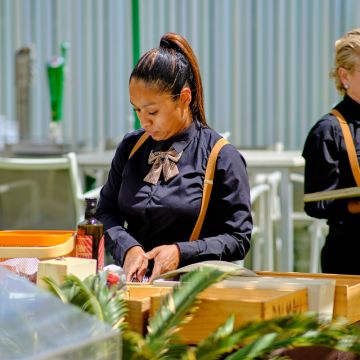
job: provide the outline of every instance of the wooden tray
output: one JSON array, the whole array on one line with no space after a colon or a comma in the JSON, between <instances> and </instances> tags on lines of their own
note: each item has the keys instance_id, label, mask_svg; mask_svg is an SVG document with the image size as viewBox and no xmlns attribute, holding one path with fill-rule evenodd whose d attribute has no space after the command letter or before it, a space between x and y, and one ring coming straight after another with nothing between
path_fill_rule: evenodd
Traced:
<instances>
[{"instance_id":1,"label":"wooden tray","mask_svg":"<svg viewBox=\"0 0 360 360\"><path fill-rule=\"evenodd\" d=\"M59 231L53 230L49 231L33 230L0 231L0 259L15 258L28 258L49 259L72 254L75 246L75 236L73 231Z\"/></svg>"},{"instance_id":2,"label":"wooden tray","mask_svg":"<svg viewBox=\"0 0 360 360\"><path fill-rule=\"evenodd\" d=\"M74 231L68 230L69 231L63 230L4 230L0 232L0 247L31 247L54 246L59 245L65 242L73 235Z\"/></svg>"},{"instance_id":3,"label":"wooden tray","mask_svg":"<svg viewBox=\"0 0 360 360\"><path fill-rule=\"evenodd\" d=\"M313 278L336 279L334 301L333 316L334 318L341 317L345 317L351 323L356 322L360 320L360 276L356 275L328 274L287 272L280 272L258 271L258 275L279 277L302 277Z\"/></svg>"},{"instance_id":4,"label":"wooden tray","mask_svg":"<svg viewBox=\"0 0 360 360\"><path fill-rule=\"evenodd\" d=\"M264 290L253 290L234 288L221 289L219 288L210 288L201 293L198 297L201 301L193 317L179 332L180 341L190 344L195 344L199 342L224 323L232 313L235 317L235 326L237 327L249 321L257 319L268 319L292 313L298 313L307 311L307 289L302 289L291 291L281 291L268 289ZM143 334L145 333L146 329L147 318L155 314L166 294L170 291L172 291L172 287L153 287L146 285L144 287L128 285L129 295L128 305L130 310L128 319L130 328Z\"/></svg>"},{"instance_id":5,"label":"wooden tray","mask_svg":"<svg viewBox=\"0 0 360 360\"><path fill-rule=\"evenodd\" d=\"M353 198L360 197L360 187L351 187L349 188L339 189L309 193L304 195L304 202L308 202L326 200L344 199L349 198Z\"/></svg>"}]
</instances>

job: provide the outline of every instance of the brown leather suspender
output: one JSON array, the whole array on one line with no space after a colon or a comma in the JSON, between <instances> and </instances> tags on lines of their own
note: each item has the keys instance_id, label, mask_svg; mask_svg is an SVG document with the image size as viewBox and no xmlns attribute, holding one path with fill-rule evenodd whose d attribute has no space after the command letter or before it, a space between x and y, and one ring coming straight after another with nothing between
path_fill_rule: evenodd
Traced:
<instances>
[{"instance_id":1,"label":"brown leather suspender","mask_svg":"<svg viewBox=\"0 0 360 360\"><path fill-rule=\"evenodd\" d=\"M340 124L343 135L351 168L357 186L360 186L360 171L359 164L357 156L353 139L350 131L349 126L345 119L339 111L335 109L333 109L329 112L336 117Z\"/></svg>"},{"instance_id":2,"label":"brown leather suspender","mask_svg":"<svg viewBox=\"0 0 360 360\"><path fill-rule=\"evenodd\" d=\"M192 241L198 239L205 217L213 185L213 181L215 172L216 161L221 148L229 142L223 138L220 138L215 144L211 151L207 164L204 181L203 192L201 206L199 215L196 223L192 233L189 240ZM142 144L146 141L149 136L145 132L139 139L133 148L128 158L129 160Z\"/></svg>"},{"instance_id":3,"label":"brown leather suspender","mask_svg":"<svg viewBox=\"0 0 360 360\"><path fill-rule=\"evenodd\" d=\"M128 158L129 160L133 155L144 142L146 141L149 136L145 131L138 140L134 146Z\"/></svg>"},{"instance_id":4,"label":"brown leather suspender","mask_svg":"<svg viewBox=\"0 0 360 360\"><path fill-rule=\"evenodd\" d=\"M216 143L212 149L208 160L205 174L202 199L200 211L198 218L192 233L189 240L191 241L198 240L199 236L205 217L212 190L215 171L216 162L219 152L224 145L229 142L223 138L220 138Z\"/></svg>"}]
</instances>

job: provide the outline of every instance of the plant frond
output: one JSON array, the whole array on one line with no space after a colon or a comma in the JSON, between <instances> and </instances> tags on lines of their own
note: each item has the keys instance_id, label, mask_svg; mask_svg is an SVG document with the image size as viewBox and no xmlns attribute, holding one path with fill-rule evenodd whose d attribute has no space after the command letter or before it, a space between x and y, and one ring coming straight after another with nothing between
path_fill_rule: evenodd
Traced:
<instances>
[{"instance_id":1,"label":"plant frond","mask_svg":"<svg viewBox=\"0 0 360 360\"><path fill-rule=\"evenodd\" d=\"M99 320L104 321L103 310L100 304L98 299L93 292L90 286L88 286L87 282L80 280L76 275L70 274L66 277L68 281L72 281L78 288L78 292L76 298L74 298L79 305L83 303L84 310L96 316ZM92 275L91 280L95 281L94 277ZM105 289L104 287L104 291L106 291Z\"/></svg>"},{"instance_id":2,"label":"plant frond","mask_svg":"<svg viewBox=\"0 0 360 360\"><path fill-rule=\"evenodd\" d=\"M118 293L117 296L112 297L105 302L101 304L104 314L104 320L108 323L115 329L120 329L124 330L128 324L125 321L126 316L128 313L128 309L127 304L123 296Z\"/></svg>"},{"instance_id":3,"label":"plant frond","mask_svg":"<svg viewBox=\"0 0 360 360\"><path fill-rule=\"evenodd\" d=\"M196 352L196 360L213 360L219 359L220 356L224 354L229 353L234 350L237 346L237 339L232 336L234 325L235 318L232 314L227 320L227 321L208 337L200 342L197 347Z\"/></svg>"},{"instance_id":4,"label":"plant frond","mask_svg":"<svg viewBox=\"0 0 360 360\"><path fill-rule=\"evenodd\" d=\"M253 342L241 348L234 353L225 358L228 360L250 360L255 359L267 352L268 348L269 348L276 338L277 334L275 333L270 333L265 335L264 335Z\"/></svg>"},{"instance_id":5,"label":"plant frond","mask_svg":"<svg viewBox=\"0 0 360 360\"><path fill-rule=\"evenodd\" d=\"M92 275L81 281L76 275L67 275L63 284L58 285L51 279L45 281L49 284L50 290L64 302L70 303L79 307L84 311L96 316L99 320L107 322L115 329L119 329L124 330L127 326L125 319L128 311L123 290L118 291L116 287L108 287L107 282L107 272L102 272L96 275Z\"/></svg>"},{"instance_id":6,"label":"plant frond","mask_svg":"<svg viewBox=\"0 0 360 360\"><path fill-rule=\"evenodd\" d=\"M181 356L179 359L182 360L197 360L196 353L196 346L188 346L186 350Z\"/></svg>"},{"instance_id":7,"label":"plant frond","mask_svg":"<svg viewBox=\"0 0 360 360\"><path fill-rule=\"evenodd\" d=\"M343 351L349 351L360 355L360 329L358 326L345 323L339 327L339 323L336 321L330 321L330 322L319 324L319 326L293 337L291 345L295 347L302 346L311 346L315 345L328 347Z\"/></svg>"},{"instance_id":8,"label":"plant frond","mask_svg":"<svg viewBox=\"0 0 360 360\"><path fill-rule=\"evenodd\" d=\"M124 359L131 360L146 359L142 357L141 358L142 349L144 348L145 342L143 336L136 332L128 330L124 330L122 334L122 358Z\"/></svg>"},{"instance_id":9,"label":"plant frond","mask_svg":"<svg viewBox=\"0 0 360 360\"><path fill-rule=\"evenodd\" d=\"M67 303L68 301L68 297L64 291L52 278L44 276L42 279L46 284L48 288L48 290L58 297L60 298L60 299L63 303Z\"/></svg>"},{"instance_id":10,"label":"plant frond","mask_svg":"<svg viewBox=\"0 0 360 360\"><path fill-rule=\"evenodd\" d=\"M169 343L168 346L167 350L162 357L158 358L162 360L168 359L175 360L175 359L188 360L196 360L195 353L193 353L191 357L189 351L189 345L185 344L177 343Z\"/></svg>"},{"instance_id":11,"label":"plant frond","mask_svg":"<svg viewBox=\"0 0 360 360\"><path fill-rule=\"evenodd\" d=\"M183 324L185 315L189 314L189 310L194 306L194 302L198 294L211 285L219 281L229 275L211 267L204 267L203 269L191 271L183 276L179 286L173 288L173 292L166 296L162 305L155 315L149 319L148 333L146 337L146 340L150 346L159 351L164 348L169 340L171 339L179 326Z\"/></svg>"},{"instance_id":12,"label":"plant frond","mask_svg":"<svg viewBox=\"0 0 360 360\"><path fill-rule=\"evenodd\" d=\"M257 321L246 324L234 332L230 337L234 337L234 341L238 341L238 346L242 348L225 358L228 360L241 359L253 359L253 352L246 353L246 351L253 350L255 344L259 345L259 339L270 333L277 335L270 341L261 343L261 349L257 348L257 356L264 356L269 354L273 351L281 348L288 349L296 347L313 346L323 346L339 350L352 352L356 354L360 354L360 328L357 326L351 326L345 321L324 321L312 314L295 314L277 318L264 321Z\"/></svg>"},{"instance_id":13,"label":"plant frond","mask_svg":"<svg viewBox=\"0 0 360 360\"><path fill-rule=\"evenodd\" d=\"M307 331L315 328L319 326L319 320L314 316L306 314L292 314L287 316L274 318L267 320L257 320L246 323L236 329L231 336L232 336L232 341L241 345L249 343L255 340L260 336L270 333L277 333L280 337L283 336L287 338L297 334L302 334Z\"/></svg>"}]
</instances>

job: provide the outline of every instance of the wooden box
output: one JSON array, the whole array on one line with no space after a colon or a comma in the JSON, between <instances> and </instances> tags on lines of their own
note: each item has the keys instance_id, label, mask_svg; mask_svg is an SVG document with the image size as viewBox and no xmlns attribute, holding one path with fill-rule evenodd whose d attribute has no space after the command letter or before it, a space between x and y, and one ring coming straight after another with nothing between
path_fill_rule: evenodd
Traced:
<instances>
[{"instance_id":1,"label":"wooden box","mask_svg":"<svg viewBox=\"0 0 360 360\"><path fill-rule=\"evenodd\" d=\"M335 279L336 282L335 287L333 314L333 318L344 317L351 323L356 322L360 320L360 276L356 275L352 275L313 273L282 272L258 271L258 275L279 277L295 277L304 278L302 277L310 278Z\"/></svg>"},{"instance_id":2,"label":"wooden box","mask_svg":"<svg viewBox=\"0 0 360 360\"><path fill-rule=\"evenodd\" d=\"M198 299L201 301L191 320L186 324L182 328L179 332L180 341L191 344L197 343L209 335L225 322L231 314L235 315L235 326L237 327L249 321L260 319L268 319L292 313L297 313L307 311L307 292L306 288L292 291L281 291L269 289L263 290L251 290L235 288L230 288L224 289L211 287L199 295ZM160 288L156 287L146 286L142 288L138 286L133 288L129 286L129 308L133 309L129 313L129 322L133 322L130 328L143 333L147 329L144 325L146 316L151 316L155 314L165 296L173 288L169 287ZM141 304L141 315L139 315L139 309L134 308L136 302ZM136 310L138 315L133 314Z\"/></svg>"},{"instance_id":3,"label":"wooden box","mask_svg":"<svg viewBox=\"0 0 360 360\"><path fill-rule=\"evenodd\" d=\"M151 300L151 296L156 295L163 296L169 292L171 288L154 287L154 286L142 284L131 283L127 285L127 299L128 313L126 321L127 321L129 329L137 332L141 334L145 334L147 329L148 319L150 315Z\"/></svg>"},{"instance_id":4,"label":"wooden box","mask_svg":"<svg viewBox=\"0 0 360 360\"><path fill-rule=\"evenodd\" d=\"M72 274L76 276L82 280L88 276L96 274L96 267L97 261L94 259L89 259L70 257L63 257L39 262L38 266L37 281L37 285L40 287L45 287L47 286L42 279L44 276L49 277L59 284L63 282L66 275Z\"/></svg>"},{"instance_id":5,"label":"wooden box","mask_svg":"<svg viewBox=\"0 0 360 360\"><path fill-rule=\"evenodd\" d=\"M268 289L290 291L305 288L307 289L308 301L308 311L318 314L323 318L332 319L333 315L333 310L335 287L336 280L332 279L297 278L282 277L262 276L250 277L238 276L236 277L231 277L217 283L214 287L225 288L261 289Z\"/></svg>"}]
</instances>

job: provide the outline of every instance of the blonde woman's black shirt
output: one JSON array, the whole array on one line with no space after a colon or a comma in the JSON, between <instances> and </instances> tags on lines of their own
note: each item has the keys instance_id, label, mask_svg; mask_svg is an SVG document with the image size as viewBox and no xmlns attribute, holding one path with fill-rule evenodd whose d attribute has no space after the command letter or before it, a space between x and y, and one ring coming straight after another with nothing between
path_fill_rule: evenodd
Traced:
<instances>
[{"instance_id":1,"label":"blonde woman's black shirt","mask_svg":"<svg viewBox=\"0 0 360 360\"><path fill-rule=\"evenodd\" d=\"M195 121L190 127L171 139L164 141L156 141L149 137L129 160L129 154L137 141L143 133L142 129L127 134L117 148L106 183L101 192L97 212L97 218L104 223L106 247L118 264L123 264L127 250L138 244L148 251L157 246L176 243L180 251L180 266L205 260L224 260L229 261L243 259L250 246L252 223L249 182L244 158L232 144L225 145L218 154L213 188L205 220L198 240L189 242L189 240L199 213L202 196L204 174L211 149L220 137L217 132ZM148 158L151 151L167 151L172 145L178 153L184 151L178 163L179 174L165 182L162 174L158 183L153 185L143 180L152 165L148 164Z\"/></svg>"},{"instance_id":2,"label":"blonde woman's black shirt","mask_svg":"<svg viewBox=\"0 0 360 360\"><path fill-rule=\"evenodd\" d=\"M303 151L303 156L305 159L305 184L304 189L305 193L338 189L356 186L350 165L341 128L337 119L331 114L325 114L313 127L308 134ZM330 227L359 228L360 214L353 215L348 212L347 207L348 200L327 200L325 201L311 202L305 203L305 210L308 215L318 218L328 219L328 223ZM350 131L354 140L358 161L360 158L360 104L355 101L347 95L335 107L343 116L349 124Z\"/></svg>"}]
</instances>

